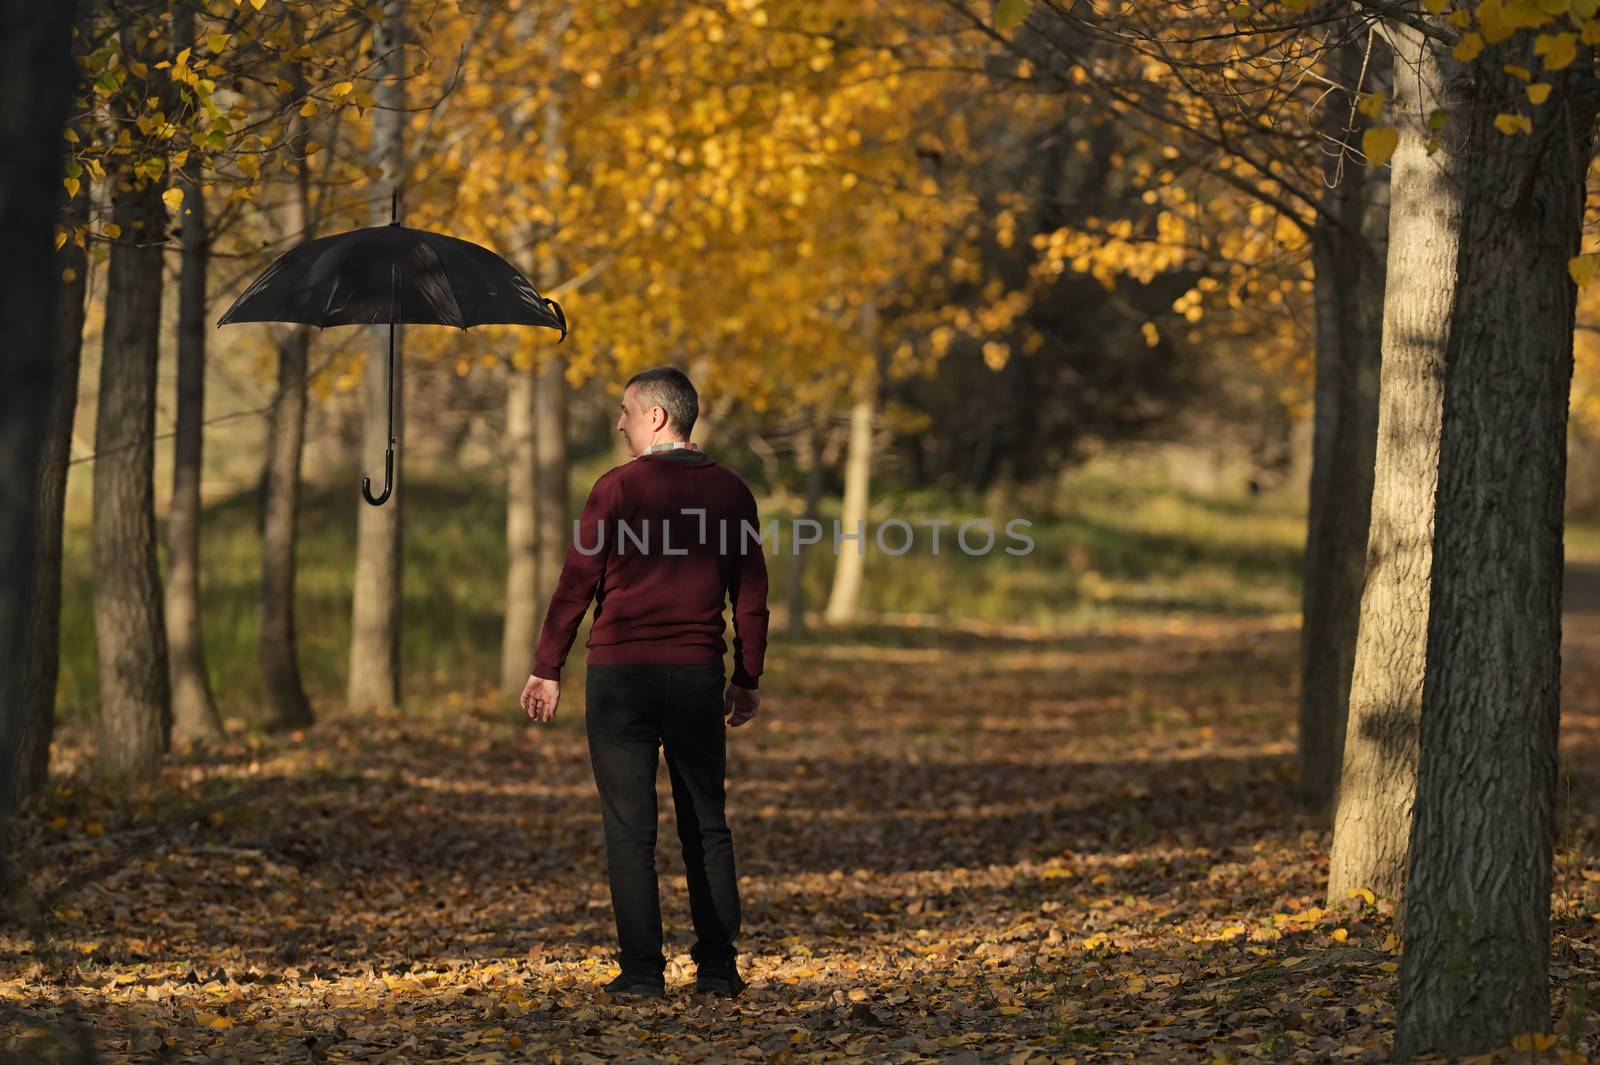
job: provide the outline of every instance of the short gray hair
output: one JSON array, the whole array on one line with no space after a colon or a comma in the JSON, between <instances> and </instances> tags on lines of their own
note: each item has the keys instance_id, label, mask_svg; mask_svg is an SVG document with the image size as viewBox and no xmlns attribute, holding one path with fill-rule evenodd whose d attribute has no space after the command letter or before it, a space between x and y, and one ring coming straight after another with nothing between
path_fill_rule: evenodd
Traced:
<instances>
[{"instance_id":1,"label":"short gray hair","mask_svg":"<svg viewBox=\"0 0 1600 1065\"><path fill-rule=\"evenodd\" d=\"M661 406L668 416L669 424L687 439L698 416L699 409L697 392L686 374L680 369L670 366L658 366L635 373L626 383L624 390L637 385L639 405L646 410L655 405Z\"/></svg>"}]
</instances>

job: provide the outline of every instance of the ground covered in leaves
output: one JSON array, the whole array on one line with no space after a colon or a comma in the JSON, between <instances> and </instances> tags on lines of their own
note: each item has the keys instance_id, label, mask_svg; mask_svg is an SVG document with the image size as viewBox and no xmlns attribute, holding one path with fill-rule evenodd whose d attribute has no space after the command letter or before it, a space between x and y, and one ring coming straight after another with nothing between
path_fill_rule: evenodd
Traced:
<instances>
[{"instance_id":1,"label":"ground covered in leaves","mask_svg":"<svg viewBox=\"0 0 1600 1065\"><path fill-rule=\"evenodd\" d=\"M1133 622L1077 636L878 625L772 648L762 716L729 734L729 803L745 910L740 961L751 987L732 1002L693 993L687 897L664 768L659 856L669 963L666 1002L622 1005L597 990L616 970L599 809L582 730L582 669L572 669L555 722L531 725L511 699L452 699L424 715L330 713L313 731L187 754L133 800L100 795L82 770L86 736L65 736L60 787L23 815L21 852L32 909L27 927L0 934L0 996L13 1060L50 1060L49 1044L79 1033L105 1062L562 1061L1201 1062L1382 1060L1392 1039L1397 960L1386 900L1361 898L1323 908L1328 832L1292 802L1296 619L1259 618ZM1514 1059L1575 1060L1600 1053L1589 1005L1600 991L1600 617L1569 616L1565 653L1563 825L1554 906L1555 1045Z\"/></svg>"}]
</instances>

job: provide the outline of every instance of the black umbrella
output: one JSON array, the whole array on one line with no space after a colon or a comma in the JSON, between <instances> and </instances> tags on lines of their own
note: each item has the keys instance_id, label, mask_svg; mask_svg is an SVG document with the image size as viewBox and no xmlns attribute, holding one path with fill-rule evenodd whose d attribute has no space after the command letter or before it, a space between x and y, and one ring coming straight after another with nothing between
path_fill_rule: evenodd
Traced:
<instances>
[{"instance_id":1,"label":"black umbrella","mask_svg":"<svg viewBox=\"0 0 1600 1065\"><path fill-rule=\"evenodd\" d=\"M487 324L522 324L557 328L563 342L568 331L564 313L556 301L540 296L520 271L489 249L457 238L398 224L398 188L393 193L391 223L305 241L276 258L219 319L218 326L241 322L287 322L318 326L389 323L389 441L386 453L386 482L380 497L370 494L370 478L362 477L362 493L370 505L382 505L391 493L394 448L394 324L439 324L463 328Z\"/></svg>"}]
</instances>

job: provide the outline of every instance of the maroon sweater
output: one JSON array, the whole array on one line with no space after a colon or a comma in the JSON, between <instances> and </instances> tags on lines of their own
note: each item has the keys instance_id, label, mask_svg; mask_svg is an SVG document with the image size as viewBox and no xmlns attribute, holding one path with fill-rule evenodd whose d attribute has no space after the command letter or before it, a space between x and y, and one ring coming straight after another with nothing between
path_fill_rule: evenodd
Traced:
<instances>
[{"instance_id":1,"label":"maroon sweater","mask_svg":"<svg viewBox=\"0 0 1600 1065\"><path fill-rule=\"evenodd\" d=\"M594 618L586 644L589 664L724 664L724 595L732 603L734 665L731 681L754 689L762 670L768 629L767 575L754 496L741 477L695 450L684 448L642 454L597 479L581 515L543 623L532 674L557 681L591 597L595 602Z\"/></svg>"}]
</instances>

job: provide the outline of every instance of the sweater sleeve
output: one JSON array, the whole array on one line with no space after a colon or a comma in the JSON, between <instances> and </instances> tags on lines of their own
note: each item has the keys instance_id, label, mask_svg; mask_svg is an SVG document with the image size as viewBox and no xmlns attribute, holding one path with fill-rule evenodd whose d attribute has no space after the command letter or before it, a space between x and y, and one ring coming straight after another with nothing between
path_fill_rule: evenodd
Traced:
<instances>
[{"instance_id":1,"label":"sweater sleeve","mask_svg":"<svg viewBox=\"0 0 1600 1065\"><path fill-rule=\"evenodd\" d=\"M608 525L614 527L616 478L603 478L594 485L578 520L573 542L569 545L564 564L551 598L543 623L532 670L534 676L559 681L561 670L576 636L579 625L597 590L613 547L606 537Z\"/></svg>"},{"instance_id":2,"label":"sweater sleeve","mask_svg":"<svg viewBox=\"0 0 1600 1065\"><path fill-rule=\"evenodd\" d=\"M740 521L737 540L738 556L729 590L730 601L733 607L733 647L734 667L730 681L743 688L755 689L763 669L767 637L769 611L767 606L768 576L762 544L756 536L745 537L744 521L759 535L760 528L755 499L745 485L742 493Z\"/></svg>"}]
</instances>

